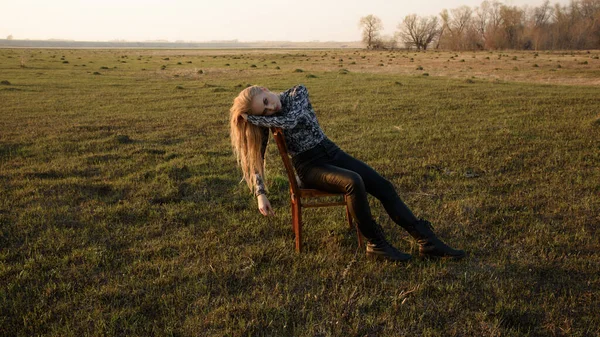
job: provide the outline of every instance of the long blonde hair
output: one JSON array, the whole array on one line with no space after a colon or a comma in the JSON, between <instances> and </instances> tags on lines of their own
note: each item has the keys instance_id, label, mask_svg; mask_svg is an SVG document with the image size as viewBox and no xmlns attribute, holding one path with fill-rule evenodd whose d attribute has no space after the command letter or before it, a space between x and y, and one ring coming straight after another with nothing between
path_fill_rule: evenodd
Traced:
<instances>
[{"instance_id":1,"label":"long blonde hair","mask_svg":"<svg viewBox=\"0 0 600 337\"><path fill-rule=\"evenodd\" d=\"M234 99L232 107L230 109L230 133L232 148L238 164L242 168L243 177L251 191L257 186L256 172L264 179L264 161L261 154L261 146L263 139L263 135L261 128L246 121L241 115L244 114L251 114L251 105L253 97L263 91L260 86L250 86L240 92L238 96Z\"/></svg>"}]
</instances>

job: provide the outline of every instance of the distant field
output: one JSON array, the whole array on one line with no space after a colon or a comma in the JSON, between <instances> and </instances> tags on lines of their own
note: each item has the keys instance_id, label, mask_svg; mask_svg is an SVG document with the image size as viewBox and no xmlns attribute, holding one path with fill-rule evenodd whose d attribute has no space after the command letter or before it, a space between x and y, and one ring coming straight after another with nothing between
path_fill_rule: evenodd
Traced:
<instances>
[{"instance_id":1,"label":"distant field","mask_svg":"<svg viewBox=\"0 0 600 337\"><path fill-rule=\"evenodd\" d=\"M600 232L600 52L373 52L358 50L120 50L0 49L0 335L5 336L556 336L598 336L600 332ZM287 181L274 145L269 145L267 172L275 218L262 218L235 165L228 139L228 110L235 95L248 84L260 84L279 92L299 83L306 84L323 130L343 149L374 167L392 182L415 213L430 220L441 237L470 255L460 262L418 260L398 265L368 261L345 222L343 208L305 210L305 253L294 253ZM415 254L418 246L388 218L381 206L372 199L373 212L394 245Z\"/></svg>"}]
</instances>

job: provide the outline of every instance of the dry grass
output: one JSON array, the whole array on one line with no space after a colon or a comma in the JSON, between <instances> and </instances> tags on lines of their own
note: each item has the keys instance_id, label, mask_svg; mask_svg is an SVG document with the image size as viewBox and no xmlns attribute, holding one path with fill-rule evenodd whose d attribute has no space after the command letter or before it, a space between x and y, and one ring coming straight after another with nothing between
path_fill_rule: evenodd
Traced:
<instances>
[{"instance_id":1,"label":"dry grass","mask_svg":"<svg viewBox=\"0 0 600 337\"><path fill-rule=\"evenodd\" d=\"M577 336L599 336L598 308L600 289L600 214L600 137L597 52L570 55L533 53L370 52L359 50L170 51L166 50L0 50L0 83L0 122L0 336ZM324 132L345 150L368 163L392 182L416 214L432 221L441 237L470 254L461 262L417 260L401 265L368 261L344 219L343 209L305 211L305 253L294 253L286 178L273 144L268 146L269 197L277 214L271 218L261 217L235 166L227 131L228 109L234 96L248 84L261 84L280 91L298 83L306 84ZM417 245L387 217L381 206L373 200L373 215L381 222L391 242L403 250L414 253ZM19 67L21 54L27 58L26 68Z\"/></svg>"}]
</instances>

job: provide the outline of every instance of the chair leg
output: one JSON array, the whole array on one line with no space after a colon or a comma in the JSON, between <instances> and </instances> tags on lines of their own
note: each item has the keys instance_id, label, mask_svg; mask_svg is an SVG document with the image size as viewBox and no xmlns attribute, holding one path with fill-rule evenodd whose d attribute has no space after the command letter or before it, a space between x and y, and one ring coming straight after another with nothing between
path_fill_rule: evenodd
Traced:
<instances>
[{"instance_id":1,"label":"chair leg","mask_svg":"<svg viewBox=\"0 0 600 337\"><path fill-rule=\"evenodd\" d=\"M298 253L300 253L302 248L302 234L301 236L302 228L301 205L297 202L292 202L292 211L293 225L295 236L295 248Z\"/></svg>"},{"instance_id":2,"label":"chair leg","mask_svg":"<svg viewBox=\"0 0 600 337\"><path fill-rule=\"evenodd\" d=\"M292 220L292 227L291 229L294 234L295 234L295 222L296 217L295 204L293 199L292 199L290 204L291 208Z\"/></svg>"}]
</instances>

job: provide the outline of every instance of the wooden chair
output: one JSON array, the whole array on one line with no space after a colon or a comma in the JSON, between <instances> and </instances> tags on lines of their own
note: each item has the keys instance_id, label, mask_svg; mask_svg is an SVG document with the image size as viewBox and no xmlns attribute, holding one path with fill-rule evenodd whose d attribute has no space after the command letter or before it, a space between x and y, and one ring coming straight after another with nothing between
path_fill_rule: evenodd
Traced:
<instances>
[{"instance_id":1,"label":"wooden chair","mask_svg":"<svg viewBox=\"0 0 600 337\"><path fill-rule=\"evenodd\" d=\"M292 220L293 230L295 234L295 248L297 252L301 252L302 246L302 208L337 206L346 206L346 216L351 229L353 226L352 219L349 210L345 194L341 193L331 193L315 189L300 188L297 181L295 172L290 159L282 129L273 127L271 130L280 153L289 181L291 202L292 214ZM345 200L334 202L317 202L305 203L302 199L312 199L332 196L341 196ZM358 245L362 247L362 238L358 226L355 226L358 238Z\"/></svg>"}]
</instances>

